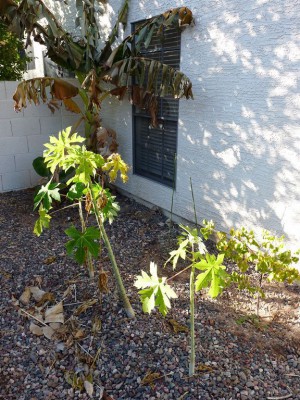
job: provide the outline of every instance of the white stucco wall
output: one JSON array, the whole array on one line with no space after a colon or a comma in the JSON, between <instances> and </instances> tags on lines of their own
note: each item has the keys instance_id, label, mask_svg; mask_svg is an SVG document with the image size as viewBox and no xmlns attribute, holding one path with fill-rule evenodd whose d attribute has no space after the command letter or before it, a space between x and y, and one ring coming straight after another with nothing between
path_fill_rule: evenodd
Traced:
<instances>
[{"instance_id":1,"label":"white stucco wall","mask_svg":"<svg viewBox=\"0 0 300 400\"><path fill-rule=\"evenodd\" d=\"M192 9L195 19L195 26L182 32L181 69L192 79L195 101L181 100L178 137L178 159L176 189L174 200L174 213L190 220L194 219L189 180L192 176L198 219L213 219L221 229L228 229L233 226L263 227L279 234L285 234L292 247L300 247L300 99L299 88L300 66L300 2L296 0L220 0L166 1L154 2L132 0L129 18L130 22L152 16L172 7L184 4ZM104 123L116 129L119 135L120 151L128 163L132 166L132 132L131 105L126 101L121 105L114 99L103 112ZM172 191L163 186L133 174L124 189L143 199L170 211Z\"/></svg>"}]
</instances>

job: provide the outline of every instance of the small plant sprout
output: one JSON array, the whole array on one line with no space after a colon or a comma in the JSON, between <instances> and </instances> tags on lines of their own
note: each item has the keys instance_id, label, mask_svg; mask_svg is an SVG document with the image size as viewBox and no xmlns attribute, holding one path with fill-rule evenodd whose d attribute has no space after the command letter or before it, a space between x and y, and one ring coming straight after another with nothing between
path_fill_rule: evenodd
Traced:
<instances>
[{"instance_id":1,"label":"small plant sprout","mask_svg":"<svg viewBox=\"0 0 300 400\"><path fill-rule=\"evenodd\" d=\"M202 239L198 234L198 230L181 225L182 231L182 235L178 237L178 248L170 252L170 256L166 263L171 262L174 270L177 266L179 259L189 261L189 265L169 279L157 277L157 266L153 263L150 264L150 276L143 271L137 278L135 282L135 286L140 289L139 293L142 304L143 311L149 313L157 306L164 317L171 307L170 299L178 297L168 283L175 277L190 268L190 283L189 287L190 293L190 350L189 375L193 376L195 372L195 292L202 290L204 288L209 288L208 294L214 298L220 294L225 286L227 275L223 264L224 255L221 254L217 256L208 254ZM204 271L195 278L196 270Z\"/></svg>"},{"instance_id":2,"label":"small plant sprout","mask_svg":"<svg viewBox=\"0 0 300 400\"><path fill-rule=\"evenodd\" d=\"M67 190L66 198L78 207L81 226L81 231L74 226L69 227L65 232L69 238L66 247L68 254L73 256L79 264L88 266L90 277L94 278L94 260L98 259L100 251L100 240L103 240L108 252L119 293L128 317L133 318L134 312L127 296L111 245L104 226L105 220L111 223L119 211L119 207L109 190L98 183L99 173L106 173L112 183L120 173L123 182L127 181L128 167L118 154L114 154L105 159L100 155L88 150L82 143L86 140L71 131L71 126L58 134L58 137L50 137L50 142L44 146L48 149L44 153L45 164L52 174L48 183L41 187L34 200L34 209L38 208L39 217L35 224L34 233L39 237L44 229L49 227L53 200L60 201L62 196L59 191L64 186L53 182L54 175L58 169L66 173L72 168L73 173L65 185ZM90 215L94 215L97 226L87 227L87 219ZM83 203L87 214L86 220L83 215Z\"/></svg>"},{"instance_id":3,"label":"small plant sprout","mask_svg":"<svg viewBox=\"0 0 300 400\"><path fill-rule=\"evenodd\" d=\"M256 234L253 230L249 230L244 227L237 229L231 229L228 236L225 232L215 231L213 222L203 221L204 226L203 230L206 234L206 238L210 237L214 231L217 238L216 245L218 251L224 254L224 258L236 263L238 270L231 273L229 278L231 282L237 284L239 289L244 289L257 296L257 315L259 315L260 299L265 296L263 288L264 280L291 283L300 278L300 275L296 265L299 261L299 257L300 251L293 252L285 248L284 236L278 237L265 229L260 234ZM259 277L258 285L253 285L250 280L248 271L255 271Z\"/></svg>"},{"instance_id":4,"label":"small plant sprout","mask_svg":"<svg viewBox=\"0 0 300 400\"><path fill-rule=\"evenodd\" d=\"M141 290L138 292L140 296L142 304L143 311L150 314L156 306L163 316L165 316L171 307L170 299L174 299L178 297L177 296L173 289L167 283L167 278L165 277L159 278L157 275L157 266L154 262L150 262L150 275L143 271L141 271L141 275L137 277L134 286Z\"/></svg>"}]
</instances>

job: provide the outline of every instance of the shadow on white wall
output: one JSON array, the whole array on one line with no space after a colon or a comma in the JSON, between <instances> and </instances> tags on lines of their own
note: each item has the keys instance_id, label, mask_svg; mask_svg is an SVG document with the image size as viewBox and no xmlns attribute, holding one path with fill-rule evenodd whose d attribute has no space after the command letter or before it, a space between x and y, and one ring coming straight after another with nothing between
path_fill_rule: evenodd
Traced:
<instances>
[{"instance_id":1,"label":"shadow on white wall","mask_svg":"<svg viewBox=\"0 0 300 400\"><path fill-rule=\"evenodd\" d=\"M300 197L300 98L299 89L300 65L300 26L299 19L300 5L295 1L244 1L239 4L235 1L228 0L221 2L212 2L210 10L201 7L198 23L201 28L189 33L194 37L187 41L183 56L193 82L196 99L193 104L181 103L180 131L185 139L180 141L184 154L179 151L179 166L186 169L184 176L178 174L180 187L191 173L195 186L197 208L202 216L217 215L219 225L228 228L233 225L259 225L285 234L293 241L299 241L300 215L299 201ZM195 124L186 123L192 119ZM199 58L195 59L195 54L199 54Z\"/></svg>"}]
</instances>

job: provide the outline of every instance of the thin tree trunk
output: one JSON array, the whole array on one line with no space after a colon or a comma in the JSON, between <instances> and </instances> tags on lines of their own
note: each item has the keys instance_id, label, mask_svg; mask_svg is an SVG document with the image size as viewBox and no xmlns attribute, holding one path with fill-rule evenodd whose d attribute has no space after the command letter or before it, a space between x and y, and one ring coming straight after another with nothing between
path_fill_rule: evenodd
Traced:
<instances>
[{"instance_id":1,"label":"thin tree trunk","mask_svg":"<svg viewBox=\"0 0 300 400\"><path fill-rule=\"evenodd\" d=\"M194 322L195 302L195 284L194 286L195 268L193 264L192 266L190 276L190 354L189 371L189 375L190 377L194 375L195 371L195 326Z\"/></svg>"},{"instance_id":2,"label":"thin tree trunk","mask_svg":"<svg viewBox=\"0 0 300 400\"><path fill-rule=\"evenodd\" d=\"M86 261L89 273L89 276L92 280L94 277L94 268L93 261L91 255L87 250L86 252ZM79 210L79 214L82 228L82 232L84 232L86 230L86 226L85 221L83 215L82 207L82 203L80 199L78 204Z\"/></svg>"},{"instance_id":3,"label":"thin tree trunk","mask_svg":"<svg viewBox=\"0 0 300 400\"><path fill-rule=\"evenodd\" d=\"M118 288L118 292L120 299L123 303L124 308L129 319L130 318L135 318L135 314L128 297L121 277L119 269L117 265L111 245L109 239L107 235L97 207L96 200L91 189L90 193L92 200L96 218L104 243L108 251L109 259L110 257L111 264Z\"/></svg>"}]
</instances>

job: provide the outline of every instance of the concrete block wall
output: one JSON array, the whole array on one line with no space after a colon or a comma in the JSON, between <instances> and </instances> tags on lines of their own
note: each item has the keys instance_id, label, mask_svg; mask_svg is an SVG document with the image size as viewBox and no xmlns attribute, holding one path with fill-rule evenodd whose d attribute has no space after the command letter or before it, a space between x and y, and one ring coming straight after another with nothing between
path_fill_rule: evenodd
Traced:
<instances>
[{"instance_id":1,"label":"concrete block wall","mask_svg":"<svg viewBox=\"0 0 300 400\"><path fill-rule=\"evenodd\" d=\"M41 178L35 172L32 166L32 161L37 157L42 155L44 148L44 144L49 141L49 136L54 135L63 128L73 124L78 118L78 116L67 111L63 107L52 114L46 103L39 106L29 105L22 112L16 113L14 110L12 97L18 82L0 82L0 192L22 189L32 187L38 184ZM82 133L83 126L78 131Z\"/></svg>"}]
</instances>

